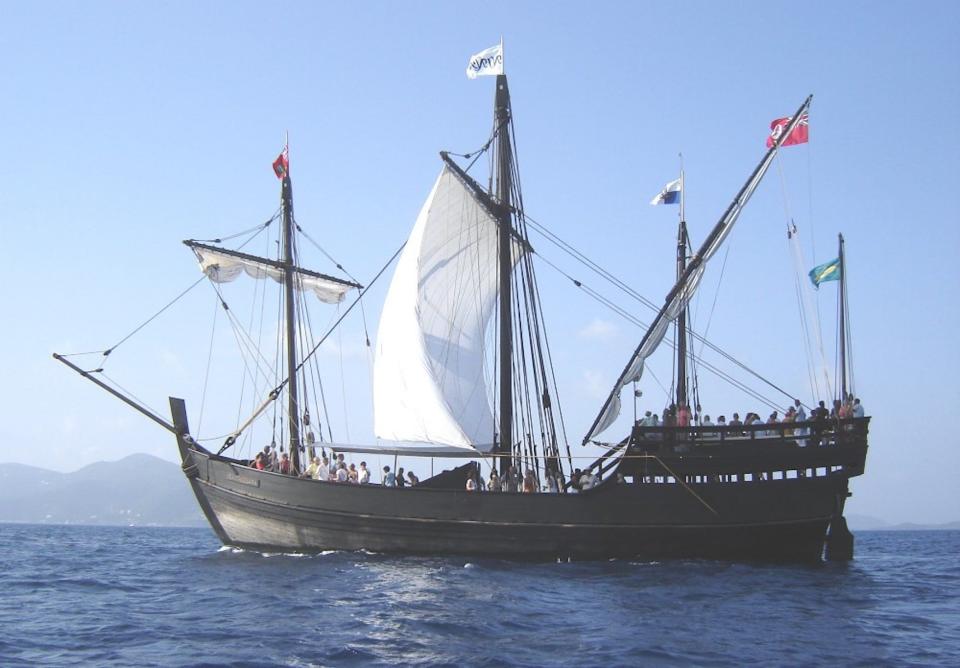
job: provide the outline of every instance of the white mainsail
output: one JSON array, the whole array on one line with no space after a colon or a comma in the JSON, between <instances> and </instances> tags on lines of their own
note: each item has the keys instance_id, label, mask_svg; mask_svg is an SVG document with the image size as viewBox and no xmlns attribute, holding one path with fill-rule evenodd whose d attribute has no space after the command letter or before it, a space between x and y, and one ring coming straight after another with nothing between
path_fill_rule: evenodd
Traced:
<instances>
[{"instance_id":1,"label":"white mainsail","mask_svg":"<svg viewBox=\"0 0 960 668\"><path fill-rule=\"evenodd\" d=\"M495 427L486 372L486 329L498 296L498 222L450 168L445 165L419 215L398 263L381 315L374 362L374 394L375 434L380 439L408 443L430 443L488 452L493 448ZM514 243L513 264L522 256L521 245Z\"/></svg>"},{"instance_id":2,"label":"white mainsail","mask_svg":"<svg viewBox=\"0 0 960 668\"><path fill-rule=\"evenodd\" d=\"M256 279L270 278L279 283L283 281L284 269L273 265L253 257L249 257L194 244L190 245L197 256L201 269L211 281L218 283L233 282L242 272ZM312 291L320 301L330 304L341 303L347 291L357 286L353 284L301 271L294 271L294 288L303 291Z\"/></svg>"}]
</instances>

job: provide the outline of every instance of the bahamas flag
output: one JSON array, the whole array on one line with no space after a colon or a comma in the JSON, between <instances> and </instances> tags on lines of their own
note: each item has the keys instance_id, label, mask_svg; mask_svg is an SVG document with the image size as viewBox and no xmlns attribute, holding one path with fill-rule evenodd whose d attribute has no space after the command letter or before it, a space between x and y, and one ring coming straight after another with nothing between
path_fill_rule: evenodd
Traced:
<instances>
[{"instance_id":1,"label":"bahamas flag","mask_svg":"<svg viewBox=\"0 0 960 668\"><path fill-rule=\"evenodd\" d=\"M829 281L835 281L840 280L841 276L840 260L837 258L833 260L815 267L808 274L815 287L819 287L822 282Z\"/></svg>"}]
</instances>

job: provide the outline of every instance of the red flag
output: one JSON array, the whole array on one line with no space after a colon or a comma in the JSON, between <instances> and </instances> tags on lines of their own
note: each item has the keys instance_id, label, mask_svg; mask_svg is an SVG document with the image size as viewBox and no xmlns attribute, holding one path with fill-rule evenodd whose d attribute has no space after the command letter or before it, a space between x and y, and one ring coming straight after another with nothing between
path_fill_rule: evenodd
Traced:
<instances>
[{"instance_id":1,"label":"red flag","mask_svg":"<svg viewBox=\"0 0 960 668\"><path fill-rule=\"evenodd\" d=\"M282 179L287 176L289 169L289 165L286 150L280 153L276 160L272 163L273 169L278 179Z\"/></svg>"},{"instance_id":2,"label":"red flag","mask_svg":"<svg viewBox=\"0 0 960 668\"><path fill-rule=\"evenodd\" d=\"M804 113L801 117L799 122L789 136L785 138L781 145L784 146L794 145L808 142L809 138L808 114ZM771 131L766 142L766 147L771 148L790 122L793 117L789 117L774 120L770 125Z\"/></svg>"}]
</instances>

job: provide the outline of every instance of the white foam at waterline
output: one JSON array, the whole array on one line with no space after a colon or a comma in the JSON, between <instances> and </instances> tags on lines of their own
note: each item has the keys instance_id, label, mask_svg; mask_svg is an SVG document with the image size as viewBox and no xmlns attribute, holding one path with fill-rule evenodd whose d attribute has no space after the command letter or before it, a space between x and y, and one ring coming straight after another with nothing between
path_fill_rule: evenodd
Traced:
<instances>
[{"instance_id":1,"label":"white foam at waterline","mask_svg":"<svg viewBox=\"0 0 960 668\"><path fill-rule=\"evenodd\" d=\"M277 553L267 552L261 552L261 556L265 558L280 557L300 558L310 556L310 555L303 553L289 553L281 552Z\"/></svg>"},{"instance_id":2,"label":"white foam at waterline","mask_svg":"<svg viewBox=\"0 0 960 668\"><path fill-rule=\"evenodd\" d=\"M229 552L232 554L238 554L246 552L244 549L232 546L225 545L220 547L217 551L218 553L223 552Z\"/></svg>"}]
</instances>

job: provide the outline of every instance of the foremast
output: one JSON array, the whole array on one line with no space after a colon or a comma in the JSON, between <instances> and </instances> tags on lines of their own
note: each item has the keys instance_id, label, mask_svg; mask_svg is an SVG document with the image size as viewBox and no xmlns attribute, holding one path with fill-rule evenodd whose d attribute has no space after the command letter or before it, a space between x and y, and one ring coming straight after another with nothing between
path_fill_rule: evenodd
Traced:
<instances>
[{"instance_id":1,"label":"foremast","mask_svg":"<svg viewBox=\"0 0 960 668\"><path fill-rule=\"evenodd\" d=\"M296 335L297 331L297 316L294 289L294 282L297 272L294 249L294 225L293 218L292 185L289 167L288 151L285 147L283 156L284 160L281 194L282 224L282 245L284 276L285 318L287 364L287 393L288 399L287 406L289 437L289 447L292 469L298 473L300 469L300 441Z\"/></svg>"}]
</instances>

